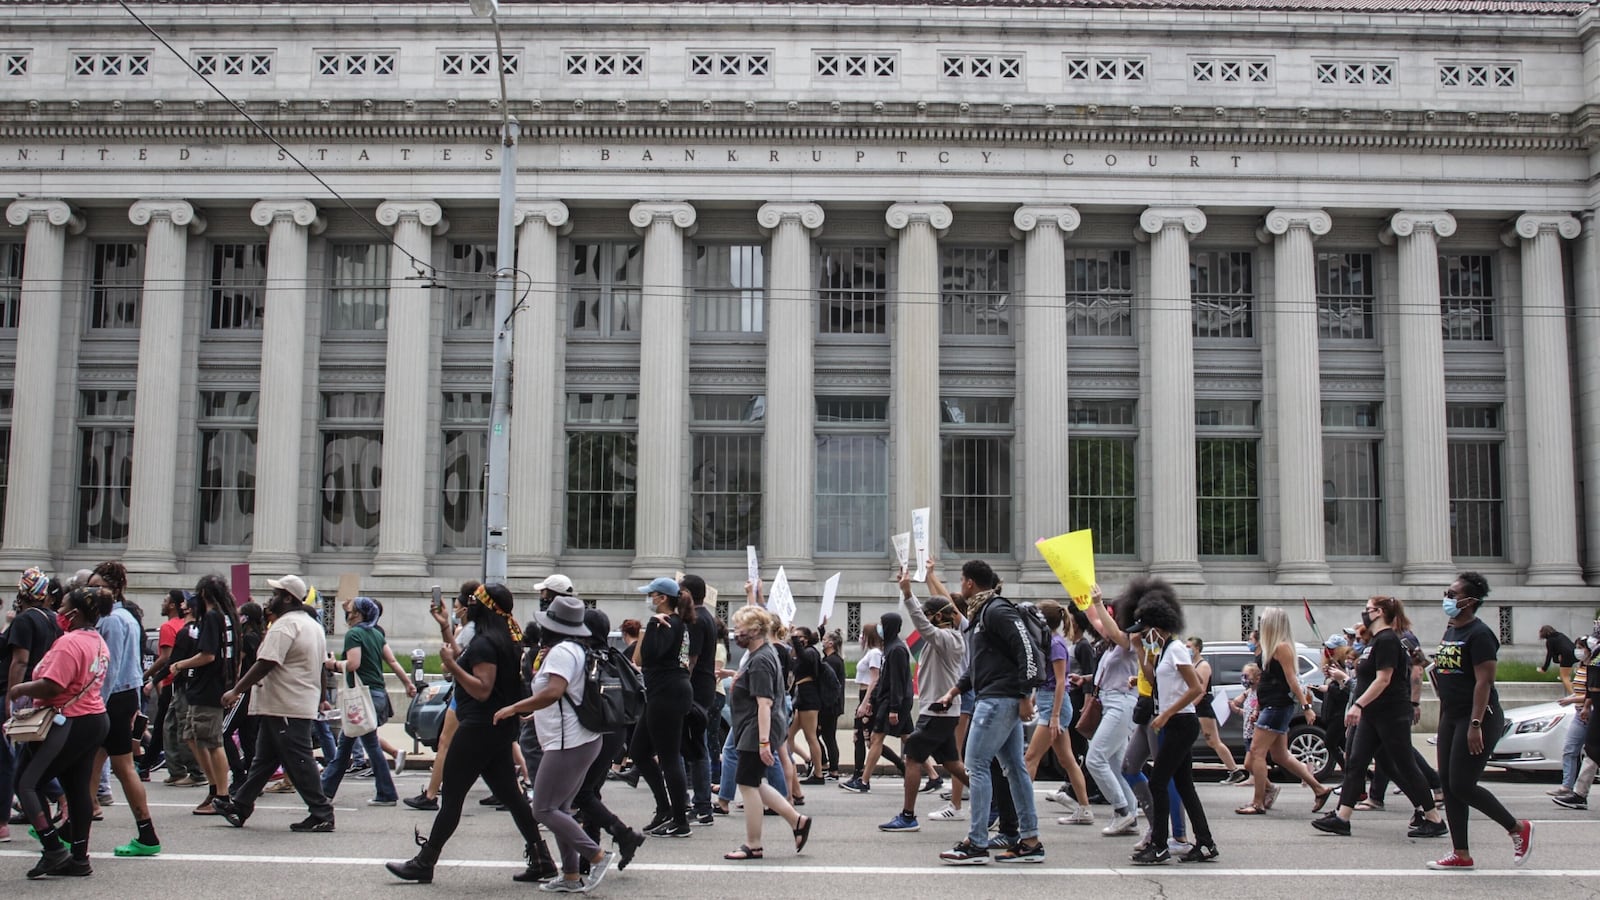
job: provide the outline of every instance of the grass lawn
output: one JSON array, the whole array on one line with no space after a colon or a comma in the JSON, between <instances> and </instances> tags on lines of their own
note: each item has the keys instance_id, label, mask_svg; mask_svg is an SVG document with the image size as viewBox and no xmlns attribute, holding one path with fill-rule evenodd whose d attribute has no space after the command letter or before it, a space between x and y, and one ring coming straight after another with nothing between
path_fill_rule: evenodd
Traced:
<instances>
[{"instance_id":1,"label":"grass lawn","mask_svg":"<svg viewBox=\"0 0 1600 900\"><path fill-rule=\"evenodd\" d=\"M1496 671L1496 682L1559 682L1559 673L1556 667L1552 666L1546 673L1538 673L1536 664L1529 662L1514 660L1501 660L1498 664Z\"/></svg>"}]
</instances>

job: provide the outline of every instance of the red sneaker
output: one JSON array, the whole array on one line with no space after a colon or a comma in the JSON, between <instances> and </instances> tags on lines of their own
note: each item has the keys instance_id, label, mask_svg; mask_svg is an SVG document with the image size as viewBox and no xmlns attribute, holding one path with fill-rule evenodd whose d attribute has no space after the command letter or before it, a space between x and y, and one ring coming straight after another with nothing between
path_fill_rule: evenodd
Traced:
<instances>
[{"instance_id":1,"label":"red sneaker","mask_svg":"<svg viewBox=\"0 0 1600 900\"><path fill-rule=\"evenodd\" d=\"M1528 820L1519 820L1516 830L1511 833L1511 838L1513 846L1513 855L1512 860L1514 865L1523 865L1531 855L1532 849L1533 823Z\"/></svg>"},{"instance_id":2,"label":"red sneaker","mask_svg":"<svg viewBox=\"0 0 1600 900\"><path fill-rule=\"evenodd\" d=\"M1468 871L1476 868L1473 860L1453 852L1444 858L1426 863L1429 870L1463 871Z\"/></svg>"}]
</instances>

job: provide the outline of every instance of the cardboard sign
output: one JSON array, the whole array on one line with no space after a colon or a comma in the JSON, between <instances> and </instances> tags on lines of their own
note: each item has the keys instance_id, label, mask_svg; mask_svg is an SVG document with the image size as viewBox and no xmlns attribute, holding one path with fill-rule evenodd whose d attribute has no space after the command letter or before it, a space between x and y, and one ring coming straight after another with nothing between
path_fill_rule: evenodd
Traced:
<instances>
[{"instance_id":1,"label":"cardboard sign","mask_svg":"<svg viewBox=\"0 0 1600 900\"><path fill-rule=\"evenodd\" d=\"M841 581L841 573L836 573L825 581L821 601L821 609L819 619L819 629L824 628L834 609L837 592Z\"/></svg>"},{"instance_id":2,"label":"cardboard sign","mask_svg":"<svg viewBox=\"0 0 1600 900\"><path fill-rule=\"evenodd\" d=\"M917 567L912 580L925 583L928 569L929 551L929 527L931 516L931 508L912 509L912 528L911 532Z\"/></svg>"},{"instance_id":3,"label":"cardboard sign","mask_svg":"<svg viewBox=\"0 0 1600 900\"><path fill-rule=\"evenodd\" d=\"M360 584L361 578L358 573L340 573L337 592L337 600L341 609L348 609L354 598L360 595Z\"/></svg>"},{"instance_id":4,"label":"cardboard sign","mask_svg":"<svg viewBox=\"0 0 1600 900\"><path fill-rule=\"evenodd\" d=\"M756 547L752 545L747 545L747 579L753 587L756 596L760 596L760 580L758 556Z\"/></svg>"},{"instance_id":5,"label":"cardboard sign","mask_svg":"<svg viewBox=\"0 0 1600 900\"><path fill-rule=\"evenodd\" d=\"M1080 610L1087 609L1091 601L1091 588L1096 582L1094 568L1092 530L1085 529L1050 538L1038 540L1035 545L1067 592L1073 603Z\"/></svg>"},{"instance_id":6,"label":"cardboard sign","mask_svg":"<svg viewBox=\"0 0 1600 900\"><path fill-rule=\"evenodd\" d=\"M780 566L766 607L776 615L785 626L791 625L796 611L796 603L791 591L784 568Z\"/></svg>"},{"instance_id":7,"label":"cardboard sign","mask_svg":"<svg viewBox=\"0 0 1600 900\"><path fill-rule=\"evenodd\" d=\"M911 552L911 534L908 532L892 535L891 539L901 572L908 570Z\"/></svg>"}]
</instances>

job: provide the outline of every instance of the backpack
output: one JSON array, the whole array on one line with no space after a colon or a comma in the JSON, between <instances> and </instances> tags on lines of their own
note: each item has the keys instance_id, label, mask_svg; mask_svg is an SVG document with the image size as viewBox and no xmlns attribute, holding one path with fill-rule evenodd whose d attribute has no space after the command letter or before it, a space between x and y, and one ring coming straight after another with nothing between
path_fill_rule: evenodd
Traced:
<instances>
[{"instance_id":1,"label":"backpack","mask_svg":"<svg viewBox=\"0 0 1600 900\"><path fill-rule=\"evenodd\" d=\"M816 678L822 704L822 711L829 713L842 713L843 705L843 686L833 668L819 655ZM807 649L815 652L813 648Z\"/></svg>"},{"instance_id":2,"label":"backpack","mask_svg":"<svg viewBox=\"0 0 1600 900\"><path fill-rule=\"evenodd\" d=\"M1022 673L1025 684L1031 690L1042 686L1048 679L1050 669L1051 632L1042 613L1035 604L1028 602L1014 604L1033 644L1039 660L1039 667L1033 678L1029 678L1026 672Z\"/></svg>"},{"instance_id":3,"label":"backpack","mask_svg":"<svg viewBox=\"0 0 1600 900\"><path fill-rule=\"evenodd\" d=\"M621 652L610 646L586 648L584 662L584 692L582 702L576 705L576 713L580 723L588 730L599 733L622 731L638 722L645 706L644 687L641 674Z\"/></svg>"}]
</instances>

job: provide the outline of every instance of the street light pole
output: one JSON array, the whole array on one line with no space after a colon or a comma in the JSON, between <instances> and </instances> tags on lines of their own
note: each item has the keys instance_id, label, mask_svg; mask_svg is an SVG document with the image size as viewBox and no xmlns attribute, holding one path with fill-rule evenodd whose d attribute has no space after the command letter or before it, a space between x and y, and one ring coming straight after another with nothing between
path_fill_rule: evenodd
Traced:
<instances>
[{"instance_id":1,"label":"street light pole","mask_svg":"<svg viewBox=\"0 0 1600 900\"><path fill-rule=\"evenodd\" d=\"M516 194L516 152L520 129L516 118L510 116L497 0L470 0L474 14L489 17L494 28L496 51L494 63L499 76L502 119L493 330L491 402L485 482L483 557L484 583L503 584L507 576L507 531L509 507L509 473L514 296L516 276L514 232L514 214Z\"/></svg>"}]
</instances>

